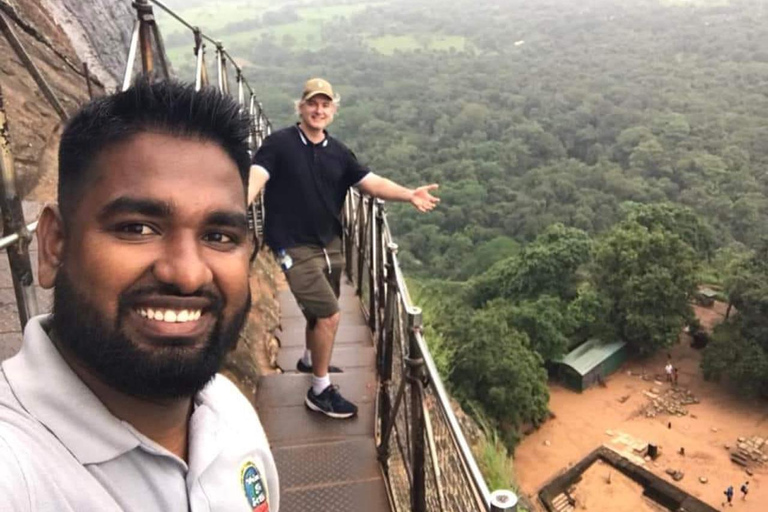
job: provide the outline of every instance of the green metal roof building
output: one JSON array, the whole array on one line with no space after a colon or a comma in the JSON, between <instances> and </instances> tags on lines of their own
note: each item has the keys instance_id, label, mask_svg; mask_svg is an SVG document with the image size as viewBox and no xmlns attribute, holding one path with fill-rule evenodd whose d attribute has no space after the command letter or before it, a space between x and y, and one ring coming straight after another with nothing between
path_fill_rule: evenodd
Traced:
<instances>
[{"instance_id":1,"label":"green metal roof building","mask_svg":"<svg viewBox=\"0 0 768 512\"><path fill-rule=\"evenodd\" d=\"M619 341L606 343L593 339L582 344L563 357L554 361L556 365L556 375L560 381L570 388L580 392L586 389L603 378L618 370L628 357L628 350L625 342Z\"/></svg>"}]
</instances>

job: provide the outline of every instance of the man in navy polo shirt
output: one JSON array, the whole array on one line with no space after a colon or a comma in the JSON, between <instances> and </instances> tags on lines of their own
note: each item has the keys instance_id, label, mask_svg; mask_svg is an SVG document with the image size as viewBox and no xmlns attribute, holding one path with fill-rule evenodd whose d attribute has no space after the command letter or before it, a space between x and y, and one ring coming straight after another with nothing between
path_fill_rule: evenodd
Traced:
<instances>
[{"instance_id":1,"label":"man in navy polo shirt","mask_svg":"<svg viewBox=\"0 0 768 512\"><path fill-rule=\"evenodd\" d=\"M331 354L340 318L338 302L341 274L344 264L341 249L342 229L340 215L348 189L354 186L362 192L384 200L410 202L419 212L429 212L440 200L429 193L439 185L433 184L413 189L406 188L369 171L344 144L329 135L325 129L332 123L338 104L338 99L328 81L314 77L305 83L297 108L300 120L296 125L277 131L267 138L253 159L248 200L252 200L265 184L265 241L275 252L284 271L291 289L307 320L305 355L297 363L297 370L314 375L305 400L307 408L334 418L351 418L357 413L357 406L342 397L336 386L331 385L329 373L342 371L330 365Z\"/></svg>"}]
</instances>

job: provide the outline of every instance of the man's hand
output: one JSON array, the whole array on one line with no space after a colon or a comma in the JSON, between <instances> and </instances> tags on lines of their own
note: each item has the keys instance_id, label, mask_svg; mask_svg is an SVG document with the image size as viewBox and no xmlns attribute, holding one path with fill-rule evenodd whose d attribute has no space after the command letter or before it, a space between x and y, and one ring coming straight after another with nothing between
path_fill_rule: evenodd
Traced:
<instances>
[{"instance_id":1,"label":"man's hand","mask_svg":"<svg viewBox=\"0 0 768 512\"><path fill-rule=\"evenodd\" d=\"M430 184L413 189L413 193L410 199L411 204L420 212L425 213L430 211L435 208L440 201L440 199L430 194L430 191L436 190L439 186L438 184Z\"/></svg>"}]
</instances>

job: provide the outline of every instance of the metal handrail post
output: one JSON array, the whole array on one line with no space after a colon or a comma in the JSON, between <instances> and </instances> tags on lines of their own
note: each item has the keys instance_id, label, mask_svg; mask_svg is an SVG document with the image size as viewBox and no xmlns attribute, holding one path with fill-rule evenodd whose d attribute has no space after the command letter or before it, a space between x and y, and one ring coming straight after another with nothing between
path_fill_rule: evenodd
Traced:
<instances>
[{"instance_id":1,"label":"metal handrail post","mask_svg":"<svg viewBox=\"0 0 768 512\"><path fill-rule=\"evenodd\" d=\"M368 231L369 241L368 245L370 249L369 260L369 271L368 276L369 286L368 323L372 332L376 332L378 328L377 315L378 305L377 274L379 269L377 259L376 249L377 245L375 241L377 236L376 214L378 205L375 199L371 198L369 202L368 225Z\"/></svg>"},{"instance_id":2,"label":"metal handrail post","mask_svg":"<svg viewBox=\"0 0 768 512\"><path fill-rule=\"evenodd\" d=\"M159 27L153 14L151 26L158 52L158 59L164 78L169 79L171 78L171 69L166 57L165 47ZM149 5L150 10L153 8Z\"/></svg>"},{"instance_id":3,"label":"metal handrail post","mask_svg":"<svg viewBox=\"0 0 768 512\"><path fill-rule=\"evenodd\" d=\"M376 210L376 236L374 242L376 245L375 249L378 264L377 269L377 294L378 292L377 303L378 307L376 312L377 316L377 326L380 328L383 324L382 312L381 309L385 303L385 275L386 255L384 251L384 215L385 201L376 198L378 206Z\"/></svg>"},{"instance_id":4,"label":"metal handrail post","mask_svg":"<svg viewBox=\"0 0 768 512\"><path fill-rule=\"evenodd\" d=\"M224 93L228 93L228 87L226 71L226 58L224 54L224 50L223 46L221 42L216 42L216 54L218 86L219 90Z\"/></svg>"},{"instance_id":5,"label":"metal handrail post","mask_svg":"<svg viewBox=\"0 0 768 512\"><path fill-rule=\"evenodd\" d=\"M204 48L200 28L196 27L193 30L194 41L195 41L193 49L196 63L195 68L195 81L194 83L196 92L200 90L202 86L202 76L203 66Z\"/></svg>"},{"instance_id":6,"label":"metal handrail post","mask_svg":"<svg viewBox=\"0 0 768 512\"><path fill-rule=\"evenodd\" d=\"M248 146L254 151L260 146L260 142L257 141L256 130L257 132L257 124L255 113L255 96L253 93L249 93L249 100L248 111L250 123L249 129Z\"/></svg>"},{"instance_id":7,"label":"metal handrail post","mask_svg":"<svg viewBox=\"0 0 768 512\"><path fill-rule=\"evenodd\" d=\"M390 391L393 369L393 351L396 316L395 312L397 296L397 283L394 271L394 258L398 248L397 244L391 243L387 245L386 264L386 277L387 283L383 324L378 334L376 355L377 355L377 367L380 379L379 396L379 420L382 433L389 427L392 407ZM385 466L389 458L389 441L383 438L378 449L380 462Z\"/></svg>"},{"instance_id":8,"label":"metal handrail post","mask_svg":"<svg viewBox=\"0 0 768 512\"><path fill-rule=\"evenodd\" d=\"M4 14L0 11L0 28L16 54L30 73L32 77L40 88L47 100L57 113L62 121L68 120L68 115L51 88L37 67L31 59L8 22Z\"/></svg>"},{"instance_id":9,"label":"metal handrail post","mask_svg":"<svg viewBox=\"0 0 768 512\"><path fill-rule=\"evenodd\" d=\"M0 173L3 177L0 181L0 207L2 211L3 233L7 235L14 233L18 234L19 238L15 244L7 249L21 326L22 330L29 319L38 313L38 306L34 286L33 274L28 249L31 236L24 221L23 211L20 198L17 193L15 172L13 159L11 151L10 136L7 119L5 112L2 87L0 85Z\"/></svg>"},{"instance_id":10,"label":"metal handrail post","mask_svg":"<svg viewBox=\"0 0 768 512\"><path fill-rule=\"evenodd\" d=\"M243 79L241 70L238 67L236 70L236 79L238 99L238 103L243 111L245 108L245 99L244 94Z\"/></svg>"},{"instance_id":11,"label":"metal handrail post","mask_svg":"<svg viewBox=\"0 0 768 512\"><path fill-rule=\"evenodd\" d=\"M408 372L408 377L411 387L411 401L410 408L411 412L412 474L411 509L415 512L426 512L426 457L425 434L425 418L423 409L424 391L424 362L421 355L416 337L416 333L422 329L422 317L420 308L413 308L408 314L409 355L406 361Z\"/></svg>"},{"instance_id":12,"label":"metal handrail post","mask_svg":"<svg viewBox=\"0 0 768 512\"><path fill-rule=\"evenodd\" d=\"M147 75L152 73L154 69L153 53L152 46L152 30L151 25L154 21L154 17L152 13L152 7L148 4L148 0L134 0L132 4L137 12L137 19L139 23L139 46L141 54L142 64L142 70L143 74Z\"/></svg>"},{"instance_id":13,"label":"metal handrail post","mask_svg":"<svg viewBox=\"0 0 768 512\"><path fill-rule=\"evenodd\" d=\"M344 245L345 253L346 273L348 277L354 281L353 271L352 273L353 265L354 235L355 233L355 212L354 203L355 193L351 193L345 203L345 210L347 222L346 228L342 229L343 233L346 236Z\"/></svg>"},{"instance_id":14,"label":"metal handrail post","mask_svg":"<svg viewBox=\"0 0 768 512\"><path fill-rule=\"evenodd\" d=\"M365 196L360 194L359 198L357 220L357 244L358 242L357 253L358 257L357 264L357 272L355 281L356 291L357 295L362 298L363 288L363 269L365 254L365 212Z\"/></svg>"},{"instance_id":15,"label":"metal handrail post","mask_svg":"<svg viewBox=\"0 0 768 512\"><path fill-rule=\"evenodd\" d=\"M125 91L129 88L132 80L133 70L139 39L139 35L140 21L137 19L134 23L131 40L129 47L129 51L126 63L122 87L121 90Z\"/></svg>"}]
</instances>

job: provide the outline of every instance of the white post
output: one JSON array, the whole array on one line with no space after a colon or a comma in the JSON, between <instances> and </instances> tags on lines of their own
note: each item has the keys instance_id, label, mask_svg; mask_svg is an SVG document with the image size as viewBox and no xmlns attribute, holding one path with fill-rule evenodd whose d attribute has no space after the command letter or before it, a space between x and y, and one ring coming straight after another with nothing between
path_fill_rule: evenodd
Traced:
<instances>
[{"instance_id":1,"label":"white post","mask_svg":"<svg viewBox=\"0 0 768 512\"><path fill-rule=\"evenodd\" d=\"M490 500L490 512L517 512L518 497L512 491L504 490L496 490L491 493Z\"/></svg>"}]
</instances>

